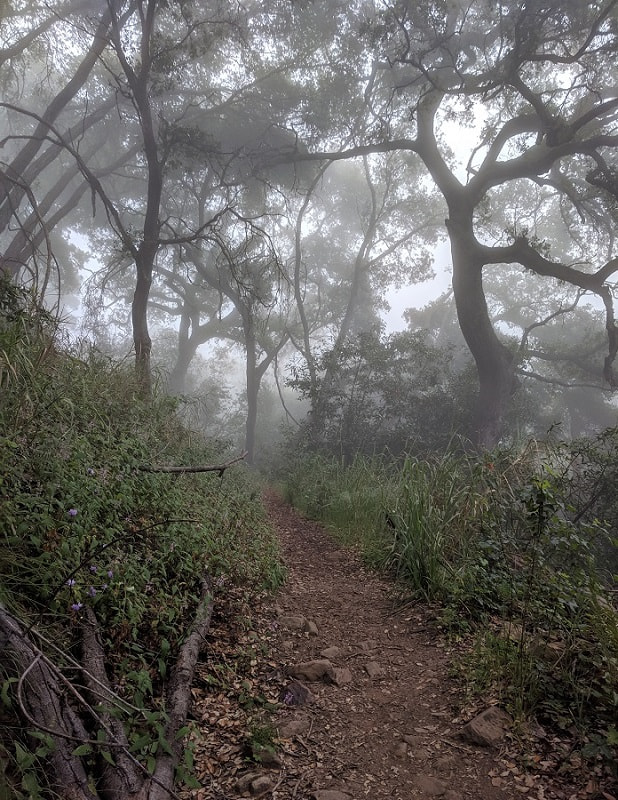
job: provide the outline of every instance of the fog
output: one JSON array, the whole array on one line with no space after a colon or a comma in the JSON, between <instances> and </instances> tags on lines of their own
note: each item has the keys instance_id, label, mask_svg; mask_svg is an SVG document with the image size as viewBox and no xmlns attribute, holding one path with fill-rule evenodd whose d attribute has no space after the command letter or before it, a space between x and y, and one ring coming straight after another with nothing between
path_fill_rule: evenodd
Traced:
<instances>
[{"instance_id":1,"label":"fog","mask_svg":"<svg viewBox=\"0 0 618 800\"><path fill-rule=\"evenodd\" d=\"M547 11L513 2L430 3L286 2L211 5L200 0L144 5L55 2L35 9L14 0L0 18L3 122L0 227L3 272L11 281L32 287L46 305L65 316L72 336L118 358L133 357L145 396L160 388L182 398L196 425L261 459L277 440L340 454L422 452L442 448L455 433L484 448L559 427L565 437L589 434L615 422L613 363L618 343L614 319L616 184L615 24L605 3L552 5Z\"/></svg>"}]
</instances>

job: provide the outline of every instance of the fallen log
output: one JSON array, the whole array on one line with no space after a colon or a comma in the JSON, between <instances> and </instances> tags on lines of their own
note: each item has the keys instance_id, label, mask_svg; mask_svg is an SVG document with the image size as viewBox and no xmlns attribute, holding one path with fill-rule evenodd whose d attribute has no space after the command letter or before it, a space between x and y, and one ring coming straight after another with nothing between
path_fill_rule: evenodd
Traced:
<instances>
[{"instance_id":1,"label":"fallen log","mask_svg":"<svg viewBox=\"0 0 618 800\"><path fill-rule=\"evenodd\" d=\"M0 649L5 667L18 678L17 697L20 712L25 725L48 734L52 746L46 760L46 784L65 800L159 800L178 797L174 791L175 771L182 757L184 745L180 732L186 723L191 703L191 690L195 669L209 630L213 607L212 587L209 579L205 577L191 628L180 650L164 694L166 718L164 737L168 747L158 751L153 773L149 774L130 752L128 739L122 721L112 709L122 707L122 702L112 690L105 667L105 656L96 615L92 609L84 609L81 627L82 649L81 668L87 696L83 696L35 643L36 631L25 627L16 616L0 605ZM87 767L79 746L87 744L96 755L96 775ZM94 739L97 729L105 731L104 741ZM102 757L107 749L108 757Z\"/></svg>"},{"instance_id":2,"label":"fallen log","mask_svg":"<svg viewBox=\"0 0 618 800\"><path fill-rule=\"evenodd\" d=\"M191 631L182 646L165 693L168 720L165 732L165 738L170 747L170 753L159 753L152 781L146 796L149 800L162 800L166 798L165 786L173 787L175 770L183 753L183 742L177 735L186 722L190 708L192 683L199 655L203 648L210 625L213 607L213 599L211 583L208 579L203 579L200 599Z\"/></svg>"},{"instance_id":3,"label":"fallen log","mask_svg":"<svg viewBox=\"0 0 618 800\"><path fill-rule=\"evenodd\" d=\"M181 474L194 473L217 472L221 478L227 468L245 459L248 453L244 451L241 455L225 463L217 465L176 466L157 466L141 465L136 468L142 472L157 473Z\"/></svg>"},{"instance_id":4,"label":"fallen log","mask_svg":"<svg viewBox=\"0 0 618 800\"><path fill-rule=\"evenodd\" d=\"M51 738L52 748L47 758L49 767L48 780L51 789L67 800L98 800L97 795L92 792L89 786L89 777L80 757L72 753L78 745L88 740L88 733L79 717L65 699L62 685L56 672L44 658L40 650L30 639L16 617L0 605L0 640L3 644L3 659L14 673L19 676L18 699L21 712L27 723L48 734Z\"/></svg>"},{"instance_id":5,"label":"fallen log","mask_svg":"<svg viewBox=\"0 0 618 800\"><path fill-rule=\"evenodd\" d=\"M122 720L112 713L113 703L115 696L111 688L105 666L105 655L100 636L100 630L94 611L86 607L81 628L82 632L82 660L84 681L92 704L96 704L100 698L102 686L109 696L103 700L103 709L98 712L102 722L113 741L122 747L118 750L114 749L113 765L100 755L98 765L100 774L99 795L105 799L132 797L140 790L143 784L143 770L137 761L129 752L129 744Z\"/></svg>"}]
</instances>

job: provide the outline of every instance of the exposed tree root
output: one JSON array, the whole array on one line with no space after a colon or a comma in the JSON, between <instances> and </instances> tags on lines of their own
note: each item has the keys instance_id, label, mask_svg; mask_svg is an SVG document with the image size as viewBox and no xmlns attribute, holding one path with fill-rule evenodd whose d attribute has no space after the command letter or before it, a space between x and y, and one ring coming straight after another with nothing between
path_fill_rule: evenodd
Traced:
<instances>
[{"instance_id":1,"label":"exposed tree root","mask_svg":"<svg viewBox=\"0 0 618 800\"><path fill-rule=\"evenodd\" d=\"M57 673L43 657L38 647L33 644L16 618L5 609L0 606L0 636L4 645L4 657L9 659L14 672L19 676L18 693L21 711L26 722L49 734L53 744L53 750L48 757L48 778L51 788L68 800L98 800L89 788L88 775L80 758L73 755L73 751L80 743L88 740L88 734L80 718L65 700L63 688Z\"/></svg>"},{"instance_id":2,"label":"exposed tree root","mask_svg":"<svg viewBox=\"0 0 618 800\"><path fill-rule=\"evenodd\" d=\"M183 752L183 737L179 734L186 723L191 701L191 690L195 668L209 629L213 607L213 599L209 579L203 579L200 599L191 629L179 653L164 694L166 717L164 737L168 747L159 748L153 774L149 775L130 751L130 744L122 722L115 710L124 706L112 689L105 668L105 656L96 615L92 609L85 609L82 624L82 672L86 691L84 696L35 643L36 633L27 630L11 612L0 605L0 645L10 672L18 678L17 695L20 712L26 726L44 732L51 738L51 752L46 758L46 777L49 787L67 800L161 800L177 796L174 792L175 771ZM96 755L96 765L94 770L75 749L88 743ZM105 731L105 742L95 740L92 731Z\"/></svg>"}]
</instances>

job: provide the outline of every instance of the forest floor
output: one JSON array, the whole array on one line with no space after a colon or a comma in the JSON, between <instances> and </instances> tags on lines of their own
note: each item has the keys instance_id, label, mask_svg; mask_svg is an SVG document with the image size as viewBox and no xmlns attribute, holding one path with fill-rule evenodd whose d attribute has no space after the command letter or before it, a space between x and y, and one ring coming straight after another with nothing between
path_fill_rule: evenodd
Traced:
<instances>
[{"instance_id":1,"label":"forest floor","mask_svg":"<svg viewBox=\"0 0 618 800\"><path fill-rule=\"evenodd\" d=\"M182 791L181 797L197 800L228 800L239 797L267 797L276 800L356 800L363 798L428 798L492 800L526 797L536 800L616 800L616 785L586 769L567 741L545 733L539 726L527 731L501 717L465 727L492 703L470 700L453 674L453 663L461 656L460 645L448 642L437 624L435 608L396 603L393 584L365 567L355 552L340 547L319 524L304 519L272 493L265 500L279 536L288 575L276 596L248 599L240 594L216 614L193 693L195 769L202 788Z\"/></svg>"}]
</instances>

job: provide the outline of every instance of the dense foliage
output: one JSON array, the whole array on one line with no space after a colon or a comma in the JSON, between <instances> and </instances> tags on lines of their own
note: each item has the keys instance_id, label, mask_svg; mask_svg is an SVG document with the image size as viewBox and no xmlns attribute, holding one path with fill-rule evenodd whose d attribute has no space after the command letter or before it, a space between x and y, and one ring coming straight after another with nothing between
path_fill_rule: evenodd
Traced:
<instances>
[{"instance_id":1,"label":"dense foliage","mask_svg":"<svg viewBox=\"0 0 618 800\"><path fill-rule=\"evenodd\" d=\"M191 625L206 577L217 596L232 586L273 587L282 579L277 549L263 515L257 489L240 466L230 467L221 478L215 473L174 475L143 472L142 466L216 464L227 459L222 447L209 444L180 424L170 399L137 400L134 372L91 353L78 355L59 341L55 321L17 290L2 283L0 298L0 380L3 392L0 413L0 605L36 637L42 653L70 680L74 675L84 620L94 618L100 632L110 684L118 688L118 712L123 717L131 752L149 771L158 747L161 751L162 690ZM0 663L2 729L17 734L13 740L0 736L0 759L9 783L0 796L34 798L43 790L40 767L51 745L44 732L20 724L22 706L10 662ZM106 736L94 716L84 713L89 739L105 741ZM96 748L84 743L83 756L93 760Z\"/></svg>"},{"instance_id":2,"label":"dense foliage","mask_svg":"<svg viewBox=\"0 0 618 800\"><path fill-rule=\"evenodd\" d=\"M465 385L465 376L453 369L451 349L434 345L424 331L386 335L377 327L351 338L338 348L325 351L318 363L321 377L315 389L317 397L311 396L314 389L305 370L294 370L290 385L304 397L313 401L311 414L301 427L299 438L309 448L341 457L349 464L357 454L371 455L387 452L395 456L408 452L425 452L445 447L455 431L466 427L466 416L470 421L473 388Z\"/></svg>"}]
</instances>

